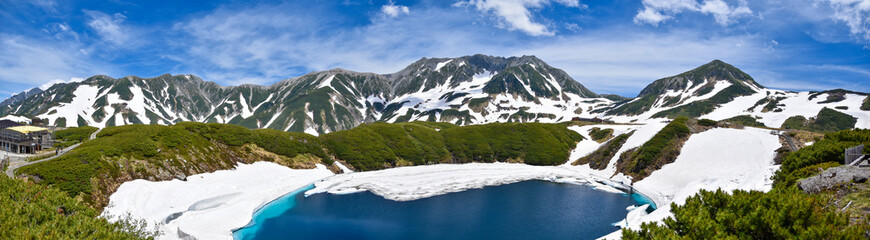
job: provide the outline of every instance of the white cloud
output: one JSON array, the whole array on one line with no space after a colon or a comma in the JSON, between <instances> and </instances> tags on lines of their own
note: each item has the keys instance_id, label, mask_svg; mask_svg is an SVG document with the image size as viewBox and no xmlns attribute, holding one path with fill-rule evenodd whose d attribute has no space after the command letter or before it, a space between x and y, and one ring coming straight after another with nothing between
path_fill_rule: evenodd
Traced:
<instances>
[{"instance_id":1,"label":"white cloud","mask_svg":"<svg viewBox=\"0 0 870 240\"><path fill-rule=\"evenodd\" d=\"M409 14L409 8L406 6L400 5L396 5L391 2L390 4L382 6L381 10L386 16L393 17L397 17L401 14Z\"/></svg>"},{"instance_id":2,"label":"white cloud","mask_svg":"<svg viewBox=\"0 0 870 240\"><path fill-rule=\"evenodd\" d=\"M67 80L59 79L55 79L48 82L39 86L40 89L42 90L46 90L52 86L59 83L71 83L80 82L84 80L84 78L78 78L74 77Z\"/></svg>"},{"instance_id":3,"label":"white cloud","mask_svg":"<svg viewBox=\"0 0 870 240\"><path fill-rule=\"evenodd\" d=\"M865 40L870 40L870 0L815 0L818 2L828 3L830 7L835 11L832 17L834 20L844 22L849 28L851 33Z\"/></svg>"},{"instance_id":4,"label":"white cloud","mask_svg":"<svg viewBox=\"0 0 870 240\"><path fill-rule=\"evenodd\" d=\"M90 19L87 23L87 25L97 32L102 39L109 42L120 45L128 40L129 36L122 28L121 24L127 19L123 14L117 13L110 15L99 11L83 10L84 13L90 17Z\"/></svg>"},{"instance_id":5,"label":"white cloud","mask_svg":"<svg viewBox=\"0 0 870 240\"><path fill-rule=\"evenodd\" d=\"M870 70L865 69L853 66L842 65L826 64L822 64L824 65L810 66L807 67L813 67L818 69L831 70L841 71L846 72L863 75L867 77L870 77Z\"/></svg>"},{"instance_id":6,"label":"white cloud","mask_svg":"<svg viewBox=\"0 0 870 240\"><path fill-rule=\"evenodd\" d=\"M727 26L734 23L736 18L751 16L753 12L748 7L745 0L740 0L736 7L731 6L722 0L703 0L703 2L699 2L695 0L643 0L643 8L639 10L634 19L634 23L641 24L646 23L655 25L673 18L676 15L685 11L712 15L718 24L722 26Z\"/></svg>"},{"instance_id":7,"label":"white cloud","mask_svg":"<svg viewBox=\"0 0 870 240\"><path fill-rule=\"evenodd\" d=\"M552 36L556 33L548 29L546 25L537 22L532 19L532 9L539 9L551 3L550 0L470 0L457 2L454 6L473 6L478 10L487 13L491 13L497 16L502 23L508 30L520 30L532 36ZM580 4L579 0L556 0L557 3L570 7L586 8L586 6Z\"/></svg>"},{"instance_id":8,"label":"white cloud","mask_svg":"<svg viewBox=\"0 0 870 240\"><path fill-rule=\"evenodd\" d=\"M637 33L615 29L594 30L583 36L572 36L549 42L536 44L525 48L517 47L504 55L535 55L553 66L564 70L582 84L596 92L605 93L629 93L636 94L639 90L658 78L676 75L716 59L720 59L739 67L752 75L757 66L762 66L771 56L760 49L765 48L763 40L751 35L744 35L725 37L707 38L696 32L682 31L663 33Z\"/></svg>"},{"instance_id":9,"label":"white cloud","mask_svg":"<svg viewBox=\"0 0 870 240\"><path fill-rule=\"evenodd\" d=\"M21 84L35 86L45 84L57 79L72 79L76 77L89 76L99 74L108 74L111 66L101 61L89 58L80 54L75 46L65 46L60 44L43 42L39 40L17 36L0 34L0 73L0 78L6 83Z\"/></svg>"},{"instance_id":10,"label":"white cloud","mask_svg":"<svg viewBox=\"0 0 870 240\"><path fill-rule=\"evenodd\" d=\"M763 51L769 39L747 35L709 38L700 33L687 31L641 33L618 27L585 30L582 36L572 35L528 41L522 38L504 37L498 33L488 33L489 26L469 24L480 16L450 9L415 9L414 17L379 21L354 29L336 29L304 17L298 18L279 7L264 6L241 10L222 10L178 25L176 30L189 33L189 37L180 48L187 50L174 58L186 65L178 70L201 75L205 79L228 84L251 83L264 84L301 75L311 71L318 71L338 67L360 72L393 73L422 57L455 57L480 53L499 56L535 55L554 66L563 69L580 82L595 91L606 93L634 94L655 79L680 73L715 59L720 59L738 66L763 66L770 55ZM278 24L273 19L285 19Z\"/></svg>"}]
</instances>

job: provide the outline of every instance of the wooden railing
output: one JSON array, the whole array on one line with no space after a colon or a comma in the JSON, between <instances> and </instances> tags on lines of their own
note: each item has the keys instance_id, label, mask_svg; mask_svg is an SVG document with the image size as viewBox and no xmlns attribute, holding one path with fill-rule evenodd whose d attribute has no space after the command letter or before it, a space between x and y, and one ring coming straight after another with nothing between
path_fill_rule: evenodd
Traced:
<instances>
[{"instance_id":1,"label":"wooden railing","mask_svg":"<svg viewBox=\"0 0 870 240\"><path fill-rule=\"evenodd\" d=\"M862 144L845 150L844 159L844 163L845 165L849 165L853 163L856 160L862 157L864 149L864 145Z\"/></svg>"}]
</instances>

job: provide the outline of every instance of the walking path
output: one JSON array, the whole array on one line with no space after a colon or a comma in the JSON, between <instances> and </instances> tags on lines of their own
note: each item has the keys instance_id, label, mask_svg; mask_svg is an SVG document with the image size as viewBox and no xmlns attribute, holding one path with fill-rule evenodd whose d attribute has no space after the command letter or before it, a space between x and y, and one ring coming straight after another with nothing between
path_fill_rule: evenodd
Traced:
<instances>
[{"instance_id":1,"label":"walking path","mask_svg":"<svg viewBox=\"0 0 870 240\"><path fill-rule=\"evenodd\" d=\"M14 178L15 170L22 167L38 163L47 161L52 160L58 157L62 156L71 150L82 144L78 143L60 151L58 155L36 161L28 162L26 161L27 157L20 157L10 158L9 166L5 172L6 175L11 178ZM103 129L99 129L90 135L89 140L92 140L96 138L96 135Z\"/></svg>"}]
</instances>

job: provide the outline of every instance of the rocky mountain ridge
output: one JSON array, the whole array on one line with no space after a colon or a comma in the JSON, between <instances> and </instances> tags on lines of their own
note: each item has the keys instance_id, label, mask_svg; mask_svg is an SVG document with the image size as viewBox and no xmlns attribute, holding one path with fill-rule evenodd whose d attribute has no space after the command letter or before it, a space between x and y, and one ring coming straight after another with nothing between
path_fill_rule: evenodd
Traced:
<instances>
[{"instance_id":1,"label":"rocky mountain ridge","mask_svg":"<svg viewBox=\"0 0 870 240\"><path fill-rule=\"evenodd\" d=\"M721 120L739 116L749 116L771 127L779 127L790 117L815 118L823 108L832 109L858 120L856 127L870 127L870 108L866 108L869 94L848 91L796 92L769 89L757 83L750 75L727 63L715 60L687 72L657 80L644 88L637 97L629 99L613 95L603 95L592 92L560 69L554 68L535 56L509 57L478 55L453 58L423 58L395 73L387 74L355 72L339 68L315 72L284 80L269 86L252 85L222 86L191 75L162 75L154 78L93 76L81 82L56 84L45 90L35 89L6 100L0 107L0 115L17 115L47 119L50 125L66 127L88 125L101 127L139 123L152 124L171 124L184 121L228 123L253 128L263 128L319 134L352 128L361 124L379 121L388 122L427 121L449 122L461 125L497 122L560 122L580 118L589 119L597 117L617 122L644 122L652 119L685 117Z\"/></svg>"},{"instance_id":2,"label":"rocky mountain ridge","mask_svg":"<svg viewBox=\"0 0 870 240\"><path fill-rule=\"evenodd\" d=\"M592 110L612 104L613 100L590 91L559 69L554 68L534 56L512 57L508 58L478 55L455 58L423 58L398 72L390 74L363 73L340 69L315 72L282 81L270 86L247 85L235 86L221 86L192 75L163 75L153 78L143 78L131 76L116 79L101 75L91 77L81 82L57 84L45 90L0 110L0 115L15 115L32 116L47 119L49 124L59 126L74 126L89 125L102 127L137 123L154 124L169 124L184 121L230 123L252 128L268 128L317 134L352 128L366 122L442 121L460 124L518 121L556 122L569 120L574 117L594 117Z\"/></svg>"}]
</instances>

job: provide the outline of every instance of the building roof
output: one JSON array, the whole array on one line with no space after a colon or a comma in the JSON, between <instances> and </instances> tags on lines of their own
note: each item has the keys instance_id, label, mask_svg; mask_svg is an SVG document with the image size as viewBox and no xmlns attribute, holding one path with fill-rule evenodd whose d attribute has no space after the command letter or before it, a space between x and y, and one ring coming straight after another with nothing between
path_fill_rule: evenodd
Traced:
<instances>
[{"instance_id":1,"label":"building roof","mask_svg":"<svg viewBox=\"0 0 870 240\"><path fill-rule=\"evenodd\" d=\"M7 129L19 132L25 134L27 134L33 132L45 131L49 130L47 128L31 126L18 126L14 127L5 128Z\"/></svg>"}]
</instances>

